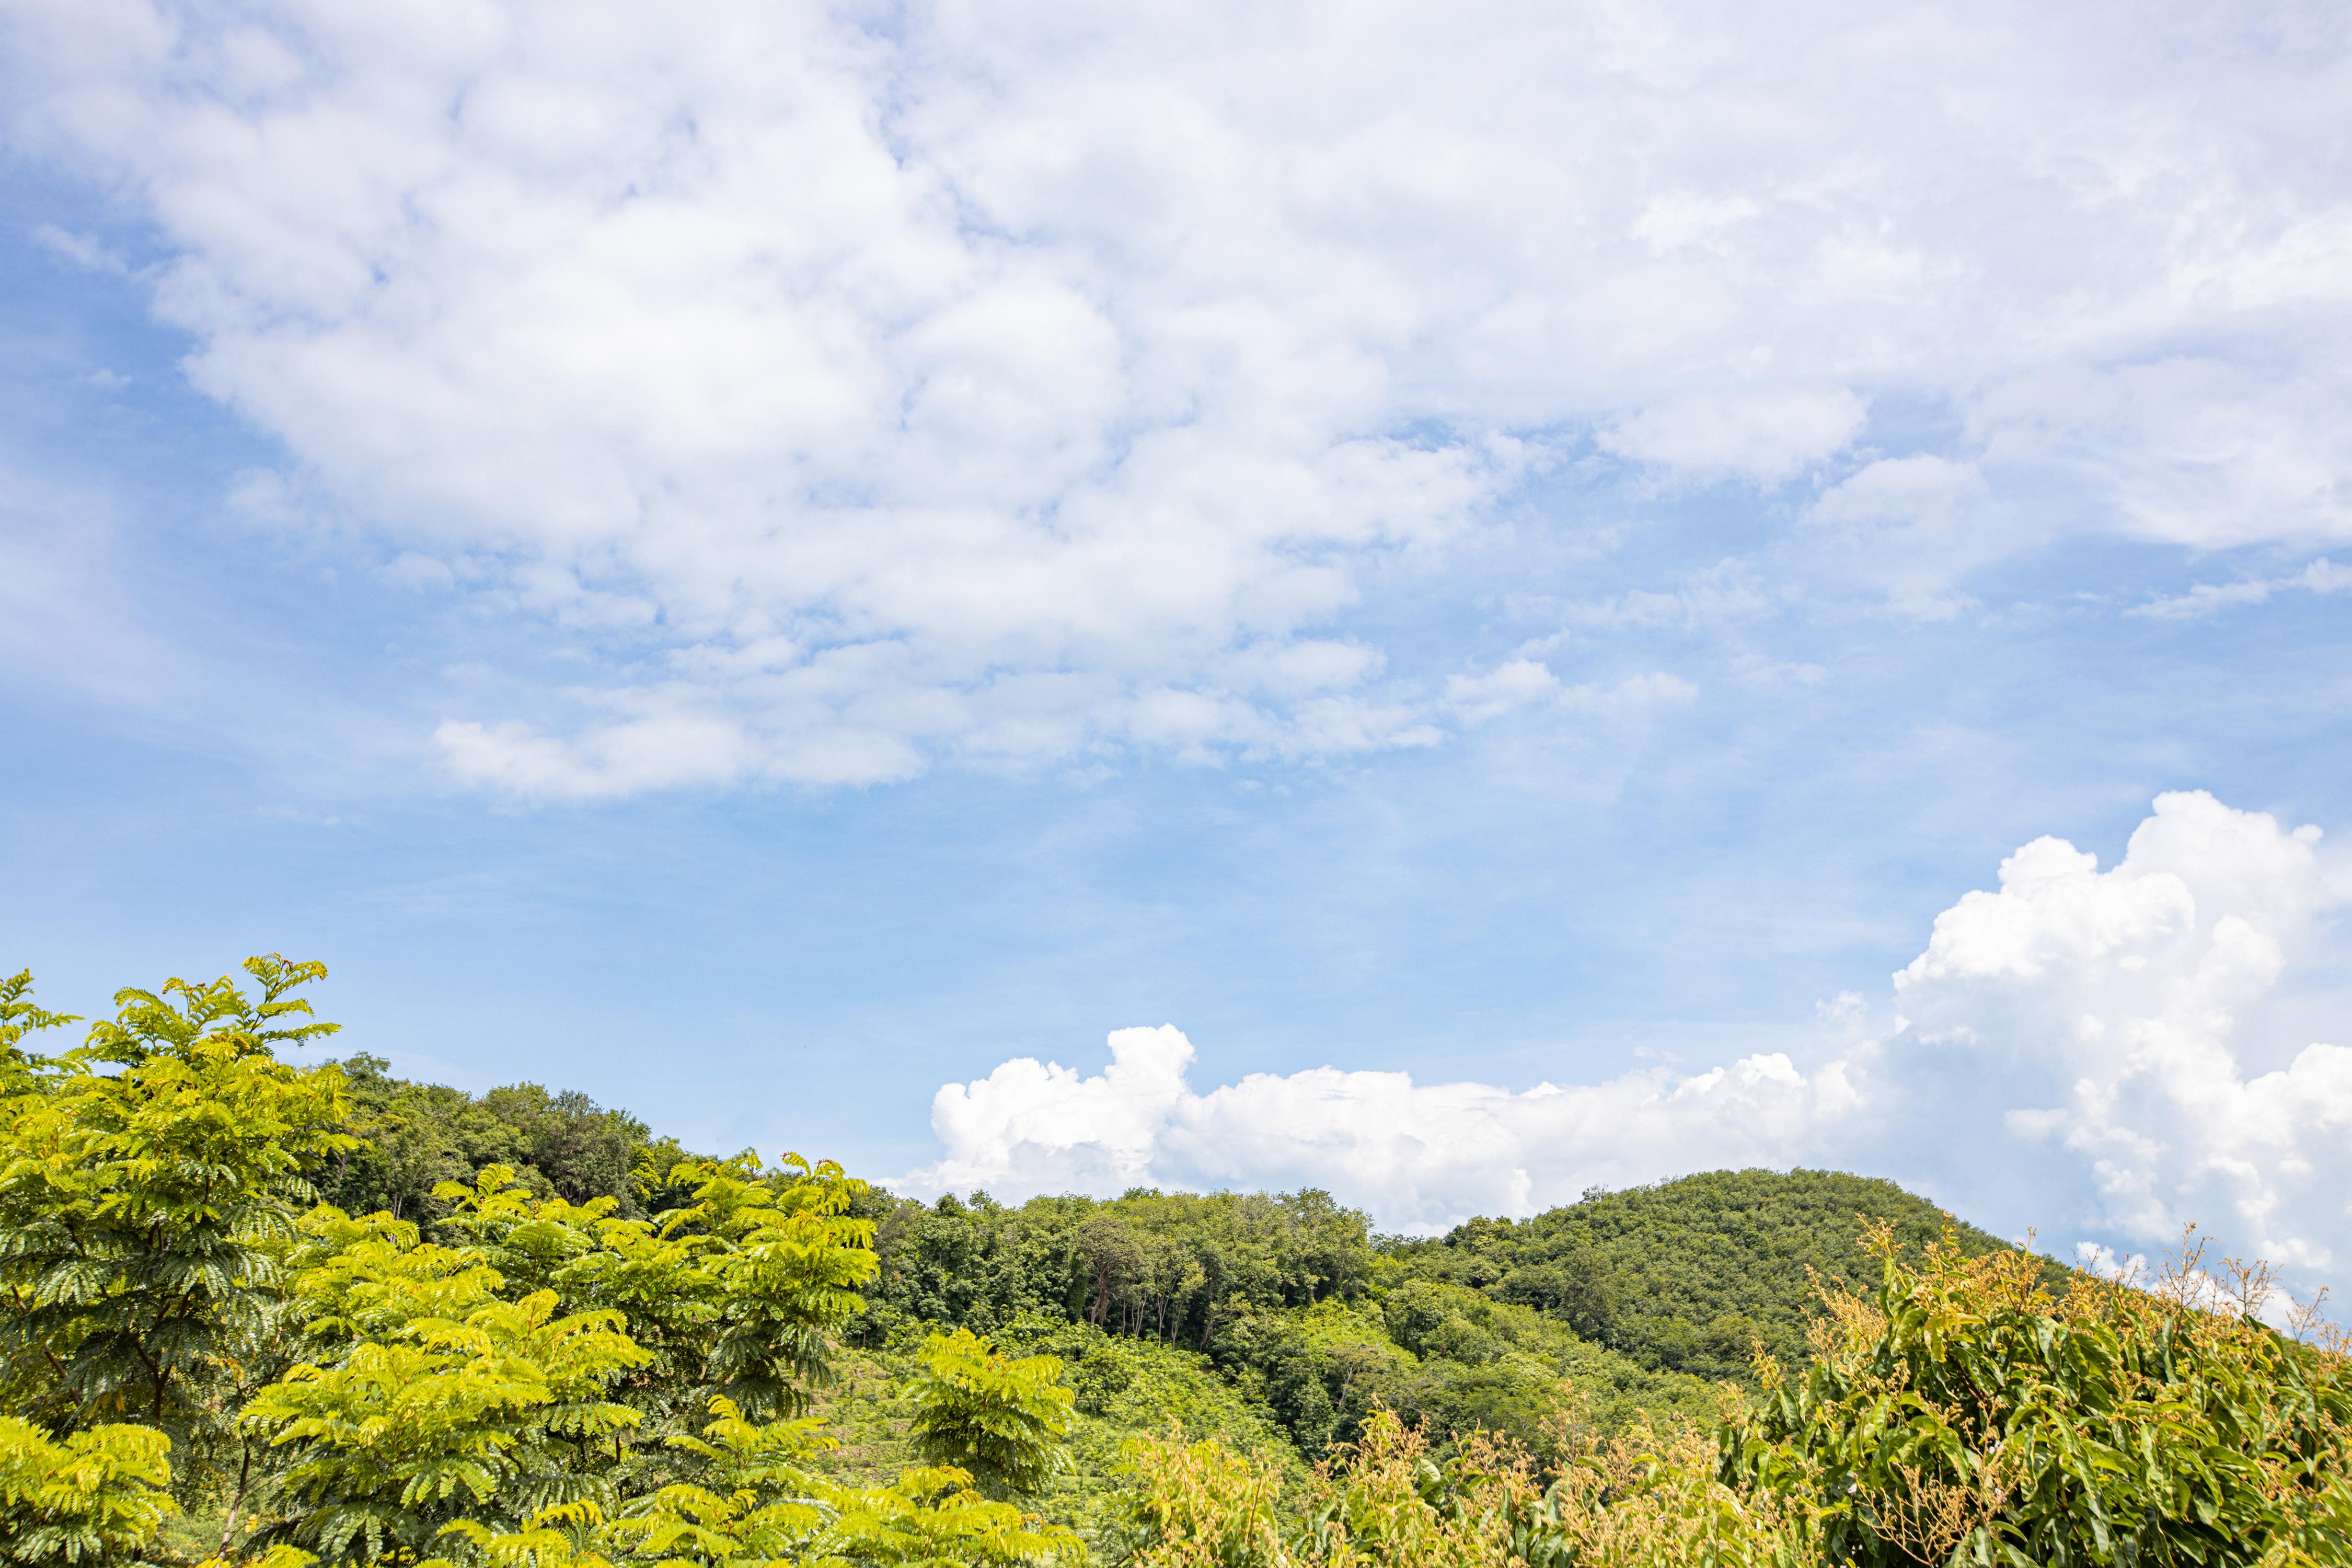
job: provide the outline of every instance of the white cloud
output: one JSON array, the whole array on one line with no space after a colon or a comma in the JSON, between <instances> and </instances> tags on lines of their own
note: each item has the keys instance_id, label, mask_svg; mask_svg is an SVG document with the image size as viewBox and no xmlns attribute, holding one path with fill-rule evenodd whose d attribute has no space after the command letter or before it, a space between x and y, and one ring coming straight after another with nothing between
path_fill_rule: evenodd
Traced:
<instances>
[{"instance_id":1,"label":"white cloud","mask_svg":"<svg viewBox=\"0 0 2352 1568\"><path fill-rule=\"evenodd\" d=\"M2061 531L2092 528L2200 548L2352 538L2352 420L2345 419L2347 180L2307 135L2352 91L2343 23L2189 8L1816 5L1801 15L1690 6L1288 7L958 5L889 12L717 3L693 16L603 0L447 0L386 12L290 0L201 11L148 0L26 0L7 22L15 142L132 196L163 248L157 309L195 341L190 374L291 451L299 515L370 531L369 560L441 561L483 608L543 619L599 653L595 681L443 726L448 763L479 784L562 795L772 777L895 779L941 755L1051 756L1101 744L1290 756L1426 741L1444 714L1324 655L1378 563L1414 566L1591 444L1653 479L1787 483L1859 447L1867 461L1814 509L1861 575L1909 614L1951 614L1967 570ZM96 266L103 247L56 228L42 242ZM740 674L738 654L781 646L799 662Z\"/></svg>"},{"instance_id":2,"label":"white cloud","mask_svg":"<svg viewBox=\"0 0 2352 1568\"><path fill-rule=\"evenodd\" d=\"M1854 1110L1855 1096L1839 1068L1806 1078L1781 1054L1760 1054L1700 1075L1636 1072L1595 1087L1539 1086L1517 1093L1477 1083L1419 1085L1407 1074L1318 1068L1285 1077L1255 1074L1201 1095L1188 1082L1194 1047L1175 1027L1114 1031L1109 1067L1095 1076L1027 1058L1004 1062L982 1080L943 1086L934 1100L932 1124L946 1151L942 1160L897 1184L915 1192L983 1187L1003 1197L1066 1190L1112 1192L1143 1183L1199 1188L1327 1186L1396 1226L1428 1230L1478 1213L1522 1215L1570 1199L1590 1184L1623 1184L1706 1163L1784 1163Z\"/></svg>"},{"instance_id":3,"label":"white cloud","mask_svg":"<svg viewBox=\"0 0 2352 1568\"><path fill-rule=\"evenodd\" d=\"M1965 605L1952 585L1969 569L1998 558L2021 542L2014 519L1997 503L1992 487L1977 463L1925 454L1875 460L1826 490L1811 509L1810 522L1832 533L1848 554L1849 568L1885 595L1894 610L1925 620L1947 619Z\"/></svg>"},{"instance_id":4,"label":"white cloud","mask_svg":"<svg viewBox=\"0 0 2352 1568\"><path fill-rule=\"evenodd\" d=\"M2207 618L2236 607L2266 603L2279 593L2300 590L2322 596L2352 589L2352 572L2324 557L2310 563L2299 572L2278 576L2252 578L2223 584L2197 584L2187 594L2157 598L2126 610L2127 615L2154 619L2191 620Z\"/></svg>"},{"instance_id":5,"label":"white cloud","mask_svg":"<svg viewBox=\"0 0 2352 1568\"><path fill-rule=\"evenodd\" d=\"M2037 839L2002 863L2000 890L1971 892L1937 919L1928 949L1895 977L1899 1005L1922 1048L1948 1048L1999 1082L2008 1131L2090 1177L2097 1214L2120 1235L2142 1244L2166 1242L2193 1220L2297 1271L2323 1270L2352 1256L2352 1048L2280 1037L2264 1016L2294 954L2311 952L2319 915L2342 904L2346 889L2321 857L2317 828L2284 829L2271 816L2234 810L2199 792L2162 795L2111 870L2059 839Z\"/></svg>"},{"instance_id":6,"label":"white cloud","mask_svg":"<svg viewBox=\"0 0 2352 1568\"><path fill-rule=\"evenodd\" d=\"M1666 672L1642 672L1613 680L1563 684L1546 663L1519 656L1477 676L1454 676L1447 682L1446 703L1464 722L1475 725L1531 709L1608 719L1634 718L1661 708L1683 706L1696 699L1698 689L1689 681Z\"/></svg>"},{"instance_id":7,"label":"white cloud","mask_svg":"<svg viewBox=\"0 0 2352 1568\"><path fill-rule=\"evenodd\" d=\"M35 243L73 267L87 271L124 275L129 269L126 264L100 241L89 236L73 233L52 224L42 223L33 226L28 234Z\"/></svg>"},{"instance_id":8,"label":"white cloud","mask_svg":"<svg viewBox=\"0 0 2352 1568\"><path fill-rule=\"evenodd\" d=\"M1004 1198L1069 1189L1109 1194L1140 1183L1183 1188L1325 1186L1388 1226L1434 1227L1475 1213L1520 1215L1570 1200L1589 1184L1621 1185L1726 1165L1830 1164L1933 1182L1938 1197L1990 1222L2141 1248L2168 1245L2189 1221L2312 1282L2352 1256L2352 1048L2296 1039L2265 1012L2296 958L2318 959L2322 916L2346 904L2352 886L2320 853L2319 835L2194 793L2161 795L2113 869L2055 837L2027 844L2001 864L1998 889L1971 891L1937 917L1927 950L1895 977L1895 1028L1873 1038L1863 995L1849 992L1822 1005L1813 1060L1760 1052L1702 1071L1657 1068L1578 1085L1420 1084L1404 1073L1316 1069L1194 1089L1192 1045L1173 1026L1113 1032L1110 1066L1096 1075L1024 1057L937 1092L931 1119L943 1155L900 1184L918 1191L984 1187Z\"/></svg>"},{"instance_id":9,"label":"white cloud","mask_svg":"<svg viewBox=\"0 0 2352 1568\"><path fill-rule=\"evenodd\" d=\"M1758 581L1748 563L1733 557L1689 575L1684 586L1669 591L1637 589L1603 600L1561 605L1561 619L1571 628L1606 630L1627 628L1718 629L1770 614L1793 595L1786 584L1769 588ZM1569 642L1573 633L1565 631L1530 645L1530 651L1546 651Z\"/></svg>"},{"instance_id":10,"label":"white cloud","mask_svg":"<svg viewBox=\"0 0 2352 1568\"><path fill-rule=\"evenodd\" d=\"M1596 438L1603 450L1638 461L1701 475L1735 475L1765 481L1783 480L1843 450L1862 430L1866 414L1863 400L1847 388L1814 392L1785 390L1736 396L1688 395L1604 426Z\"/></svg>"}]
</instances>

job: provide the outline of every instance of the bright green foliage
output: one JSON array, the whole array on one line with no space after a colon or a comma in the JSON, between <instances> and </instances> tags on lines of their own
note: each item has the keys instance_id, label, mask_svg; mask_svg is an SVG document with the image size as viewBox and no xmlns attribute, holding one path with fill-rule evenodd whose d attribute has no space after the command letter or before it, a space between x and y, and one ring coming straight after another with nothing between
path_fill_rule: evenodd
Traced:
<instances>
[{"instance_id":1,"label":"bright green foliage","mask_svg":"<svg viewBox=\"0 0 2352 1568\"><path fill-rule=\"evenodd\" d=\"M1827 1542L1835 1557L1872 1568L1917 1563L2027 1565L2345 1563L2352 1549L2352 1363L2277 1334L2252 1316L2261 1291L2217 1310L2189 1304L2210 1279L2192 1266L2154 1293L2082 1277L2058 1300L2042 1288L2038 1260L2020 1253L1970 1258L1948 1237L1909 1266L1889 1229L1874 1233L1884 1268L1876 1298L1832 1297L1834 1316L1815 1333L1816 1360L1800 1377L1767 1365L1765 1404L1727 1433L1724 1476L1754 1493L1797 1489L1831 1500Z\"/></svg>"},{"instance_id":2,"label":"bright green foliage","mask_svg":"<svg viewBox=\"0 0 2352 1568\"><path fill-rule=\"evenodd\" d=\"M828 1444L816 1421L804 1417L761 1424L748 1420L738 1407L723 1397L711 1400L712 1419L698 1435L673 1436L669 1447L701 1462L688 1479L663 1487L611 1526L604 1535L633 1562L765 1564L796 1560L826 1527L833 1514L817 1498L827 1489L807 1470L807 1460Z\"/></svg>"},{"instance_id":3,"label":"bright green foliage","mask_svg":"<svg viewBox=\"0 0 2352 1568\"><path fill-rule=\"evenodd\" d=\"M30 971L24 971L0 981L0 1096L11 1095L32 1088L34 1069L45 1060L25 1051L23 1043L28 1035L79 1021L72 1016L46 1012L30 1000L33 982Z\"/></svg>"},{"instance_id":4,"label":"bright green foliage","mask_svg":"<svg viewBox=\"0 0 2352 1568\"><path fill-rule=\"evenodd\" d=\"M1131 1439L1127 1450L1127 1467L1136 1483L1126 1500L1127 1557L1139 1568L1276 1568L1289 1562L1290 1510L1285 1507L1285 1468L1270 1455L1242 1452L1213 1437L1187 1442L1179 1432L1164 1437Z\"/></svg>"},{"instance_id":5,"label":"bright green foliage","mask_svg":"<svg viewBox=\"0 0 2352 1568\"><path fill-rule=\"evenodd\" d=\"M550 1509L586 1503L605 1518L664 1484L674 1468L659 1447L689 1400L788 1413L805 1402L805 1380L822 1373L829 1337L859 1304L855 1289L873 1269L868 1224L843 1214L859 1189L834 1167L792 1159L772 1173L744 1159L699 1168L692 1204L650 1221L618 1218L609 1197L581 1205L535 1197L493 1165L472 1189L444 1185L446 1243L420 1242L416 1226L382 1215L358 1221L325 1206L305 1222L294 1299L314 1357L252 1401L247 1421L288 1455L287 1506L260 1539L293 1542L338 1560L395 1548L421 1554L444 1528L466 1520L503 1542Z\"/></svg>"},{"instance_id":6,"label":"bright green foliage","mask_svg":"<svg viewBox=\"0 0 2352 1568\"><path fill-rule=\"evenodd\" d=\"M616 1520L589 1502L545 1510L514 1530L494 1530L470 1520L448 1526L443 1538L489 1568L1001 1568L1083 1560L1083 1548L1068 1531L1040 1527L1016 1507L979 1496L966 1473L952 1468L913 1468L885 1488L856 1489L833 1486L810 1470L809 1461L831 1442L809 1417L755 1423L725 1399L716 1399L700 1435L674 1436L669 1445L690 1466L687 1476L635 1502ZM454 1568L445 1558L425 1568Z\"/></svg>"},{"instance_id":7,"label":"bright green foliage","mask_svg":"<svg viewBox=\"0 0 2352 1568\"><path fill-rule=\"evenodd\" d=\"M917 1452L935 1465L951 1466L969 1472L983 1495L1003 1498L1042 1492L1066 1461L1065 1442L1072 1426L1074 1394L1061 1384L1062 1362L1050 1354L1010 1360L966 1329L930 1336L921 1352L922 1370L910 1389L917 1409L911 1433Z\"/></svg>"},{"instance_id":8,"label":"bright green foliage","mask_svg":"<svg viewBox=\"0 0 2352 1568\"><path fill-rule=\"evenodd\" d=\"M118 994L118 1017L92 1026L88 1045L48 1060L12 1062L14 1089L0 1103L0 1383L12 1408L58 1433L101 1420L136 1418L185 1441L219 1436L248 1363L269 1342L280 1251L311 1194L303 1167L344 1144L340 1073L330 1067L304 1072L276 1059L272 1050L331 1032L292 991L325 973L322 966L268 957L247 962L262 993L257 1002L228 979ZM11 982L11 1030L39 1023Z\"/></svg>"},{"instance_id":9,"label":"bright green foliage","mask_svg":"<svg viewBox=\"0 0 2352 1568\"><path fill-rule=\"evenodd\" d=\"M1072 1529L1092 1547L1108 1547L1116 1539L1111 1526L1125 1506L1124 1443L1138 1436L1167 1433L1172 1422L1189 1439L1217 1436L1243 1451L1271 1451L1295 1477L1307 1469L1276 1426L1199 1352L1032 1313L1003 1327L993 1340L1008 1355L1044 1354L1058 1360L1075 1399L1066 1447L1069 1459L1045 1490L1021 1499L1022 1506L1046 1521ZM912 1391L924 1371L920 1354L929 1336L912 1325L883 1349L845 1351L837 1383L823 1392L817 1408L839 1445L812 1461L817 1472L845 1486L879 1487L920 1460L911 1438L918 1410Z\"/></svg>"},{"instance_id":10,"label":"bright green foliage","mask_svg":"<svg viewBox=\"0 0 2352 1568\"><path fill-rule=\"evenodd\" d=\"M282 1516L257 1539L298 1545L331 1561L370 1560L394 1551L421 1553L451 1521L467 1518L511 1525L558 1504L614 1501L597 1459L637 1414L604 1397L612 1380L649 1358L623 1334L616 1311L560 1315L552 1291L500 1300L501 1278L466 1249L415 1245L414 1227L383 1216L355 1223L326 1209L307 1225L341 1245L300 1276L297 1299L315 1312L310 1331L341 1353L298 1365L248 1404L244 1419L284 1456Z\"/></svg>"},{"instance_id":11,"label":"bright green foliage","mask_svg":"<svg viewBox=\"0 0 2352 1568\"><path fill-rule=\"evenodd\" d=\"M1013 1504L989 1498L973 1489L971 1476L956 1467L909 1469L888 1488L838 1494L833 1500L838 1515L821 1544L835 1559L882 1568L940 1568L960 1563L982 1568L1013 1568L1013 1564L1083 1563L1085 1545L1074 1532L1060 1527L1043 1527Z\"/></svg>"},{"instance_id":12,"label":"bright green foliage","mask_svg":"<svg viewBox=\"0 0 2352 1568\"><path fill-rule=\"evenodd\" d=\"M863 1304L857 1290L875 1271L871 1222L848 1213L866 1188L835 1165L787 1155L781 1168L768 1172L751 1159L686 1162L663 1173L664 1181L688 1188L692 1201L647 1220L621 1218L608 1197L580 1205L532 1198L503 1167L490 1167L471 1192L447 1184L440 1194L457 1211L440 1227L520 1289L552 1289L569 1311L607 1308L624 1314L628 1332L652 1357L621 1393L650 1419L695 1418L713 1397L724 1397L759 1416L796 1414L806 1405L808 1384L824 1378L833 1338Z\"/></svg>"},{"instance_id":13,"label":"bright green foliage","mask_svg":"<svg viewBox=\"0 0 2352 1568\"><path fill-rule=\"evenodd\" d=\"M15 1416L0 1416L0 1561L26 1563L96 1563L116 1560L152 1543L162 1523L178 1510L167 1489L172 1479L167 1439L151 1429L132 1425L103 1425L55 1441L32 1424Z\"/></svg>"}]
</instances>

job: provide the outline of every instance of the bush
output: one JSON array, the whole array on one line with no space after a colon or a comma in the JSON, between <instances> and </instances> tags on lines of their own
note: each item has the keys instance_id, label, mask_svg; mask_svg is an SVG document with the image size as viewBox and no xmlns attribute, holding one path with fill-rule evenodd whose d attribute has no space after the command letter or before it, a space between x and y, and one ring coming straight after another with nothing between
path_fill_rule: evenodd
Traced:
<instances>
[{"instance_id":1,"label":"bush","mask_svg":"<svg viewBox=\"0 0 2352 1568\"><path fill-rule=\"evenodd\" d=\"M2283 1565L2352 1562L2352 1375L2343 1356L2284 1336L2260 1321L2270 1289L2260 1270L2234 1272L2235 1292L2221 1291L2192 1251L2153 1289L2079 1275L2062 1297L2045 1289L2039 1260L2019 1251L1969 1258L1948 1237L1910 1266L1886 1226L1870 1234L1883 1272L1875 1297L1832 1292L1809 1369L1791 1376L1767 1359L1762 1403L1726 1431L1723 1477L1750 1492L1798 1492L1830 1500L1822 1521L1831 1559L1871 1568L1962 1561L2015 1568L2119 1564Z\"/></svg>"}]
</instances>

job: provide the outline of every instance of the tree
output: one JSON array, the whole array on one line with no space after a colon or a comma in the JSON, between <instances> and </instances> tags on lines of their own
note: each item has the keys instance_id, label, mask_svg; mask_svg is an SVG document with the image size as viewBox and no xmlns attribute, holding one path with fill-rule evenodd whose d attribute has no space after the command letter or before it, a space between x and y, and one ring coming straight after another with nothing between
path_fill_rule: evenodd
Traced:
<instances>
[{"instance_id":1,"label":"tree","mask_svg":"<svg viewBox=\"0 0 2352 1568\"><path fill-rule=\"evenodd\" d=\"M651 1359L624 1333L619 1311L561 1314L552 1290L501 1300L505 1280L473 1250L417 1243L415 1226L383 1216L353 1222L329 1209L310 1224L333 1248L304 1272L298 1288L314 1340L341 1351L298 1365L251 1400L243 1419L285 1455L281 1514L257 1536L258 1543L291 1543L331 1562L423 1557L448 1526L464 1520L482 1529L514 1528L549 1510L590 1500L608 1511L619 1501L604 1464L583 1463L639 1416L606 1395L620 1372Z\"/></svg>"},{"instance_id":2,"label":"tree","mask_svg":"<svg viewBox=\"0 0 2352 1568\"><path fill-rule=\"evenodd\" d=\"M1065 1443L1073 1419L1074 1394L1060 1383L1061 1362L1050 1354L1009 1360L967 1329L929 1336L921 1352L922 1369L911 1386L917 1411L910 1431L917 1452L928 1461L969 1471L982 1495L1002 1499L1040 1492L1067 1463Z\"/></svg>"},{"instance_id":3,"label":"tree","mask_svg":"<svg viewBox=\"0 0 2352 1568\"><path fill-rule=\"evenodd\" d=\"M276 1059L277 1047L304 1045L332 1032L294 991L325 975L324 966L266 955L245 963L261 994L249 998L231 978L118 993L116 1018L92 1025L85 1046L48 1059L25 1056L21 1031L67 1020L29 1010L24 976L6 988L8 1089L0 1106L0 1378L15 1411L58 1438L130 1420L152 1428L192 1460L224 1459L236 1451L235 1408L275 1343L282 1253L312 1194L303 1169L345 1145L341 1074L330 1066L305 1071ZM198 1474L184 1464L183 1488Z\"/></svg>"},{"instance_id":4,"label":"tree","mask_svg":"<svg viewBox=\"0 0 2352 1568\"><path fill-rule=\"evenodd\" d=\"M25 1563L104 1562L130 1554L152 1542L163 1522L179 1510L170 1493L169 1442L161 1434L136 1425L109 1424L55 1441L30 1422L0 1416L0 1559Z\"/></svg>"}]
</instances>

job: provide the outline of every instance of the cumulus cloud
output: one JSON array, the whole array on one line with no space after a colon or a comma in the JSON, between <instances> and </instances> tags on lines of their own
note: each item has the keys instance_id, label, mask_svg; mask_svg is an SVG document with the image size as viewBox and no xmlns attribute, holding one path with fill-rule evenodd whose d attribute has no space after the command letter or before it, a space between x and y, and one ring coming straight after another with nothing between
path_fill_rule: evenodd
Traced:
<instances>
[{"instance_id":1,"label":"cumulus cloud","mask_svg":"<svg viewBox=\"0 0 2352 1568\"><path fill-rule=\"evenodd\" d=\"M2342 904L2347 889L2321 856L2318 828L2286 829L2268 815L2233 810L2203 793L2164 795L2113 868L2055 837L2028 844L2002 864L1999 889L1971 892L1937 919L1928 948L1895 978L1900 1007L1919 1050L1950 1050L1999 1080L2009 1134L2075 1166L2091 1179L2095 1214L2129 1240L2161 1243L2194 1220L2298 1271L2325 1270L2352 1255L2352 1048L2280 1037L2263 1015L2296 954L2311 952L2321 914Z\"/></svg>"},{"instance_id":2,"label":"cumulus cloud","mask_svg":"<svg viewBox=\"0 0 2352 1568\"><path fill-rule=\"evenodd\" d=\"M1522 1215L1573 1199L1587 1184L1620 1185L1727 1165L1832 1164L1937 1182L1937 1195L1991 1222L2042 1226L2045 1239L2144 1248L2169 1243L2190 1220L2305 1279L2321 1279L2352 1255L2352 1048L2294 1038L2264 1016L2294 961L2316 957L2326 915L2352 896L2317 832L2184 792L2160 796L2113 868L2057 837L2029 843L2001 863L1997 888L1969 892L1937 918L1927 950L1894 976L1895 1027L1874 1037L1859 993L1822 1004L1821 1045L1811 1059L1759 1052L1702 1071L1654 1067L1583 1084L1417 1083L1409 1074L1322 1068L1285 1076L1255 1073L1202 1092L1190 1083L1194 1047L1173 1026L1113 1032L1110 1066L1095 1074L1025 1057L938 1091L931 1114L942 1157L902 1182L916 1191L984 1187L1002 1196L1153 1184L1188 1188L1325 1186L1392 1227L1437 1227L1471 1214Z\"/></svg>"},{"instance_id":3,"label":"cumulus cloud","mask_svg":"<svg viewBox=\"0 0 2352 1568\"><path fill-rule=\"evenodd\" d=\"M1453 711L1379 665L1286 650L1341 645L1372 566L1431 560L1546 473L1592 482L1833 485L1812 510L1872 584L1914 614L1949 614L1968 569L2058 531L2089 528L2200 548L2352 538L2352 420L2345 419L2347 171L2307 134L2352 92L2342 16L2202 7L1551 5L1129 6L698 7L692 19L614 0L438 0L390 12L288 0L197 9L159 0L25 0L8 17L10 127L19 153L60 161L132 201L157 248L155 309L194 341L188 374L290 452L281 514L369 536L356 547L420 585L438 560L481 610L536 619L594 656L594 679L500 712L453 712L439 734L448 765L485 787L561 795L762 779L898 779L941 756L1047 757L1101 744L1293 757L1430 741ZM42 242L89 266L111 253L53 225Z\"/></svg>"},{"instance_id":4,"label":"cumulus cloud","mask_svg":"<svg viewBox=\"0 0 2352 1568\"><path fill-rule=\"evenodd\" d=\"M1418 1085L1406 1073L1315 1069L1284 1077L1258 1073L1201 1095L1187 1079L1195 1048L1173 1026L1113 1031L1110 1065L1096 1076L1028 1058L1004 1062L982 1080L941 1087L931 1113L944 1157L899 1184L918 1192L984 1187L1003 1196L1066 1189L1112 1192L1144 1183L1197 1188L1322 1186L1373 1209L1388 1226L1438 1229L1475 1213L1523 1215L1571 1197L1588 1184L1646 1179L1658 1172L1713 1163L1785 1163L1854 1110L1857 1097L1839 1067L1806 1077L1783 1054L1759 1054L1696 1076L1654 1068L1594 1086L1539 1085L1518 1093L1477 1083Z\"/></svg>"}]
</instances>

